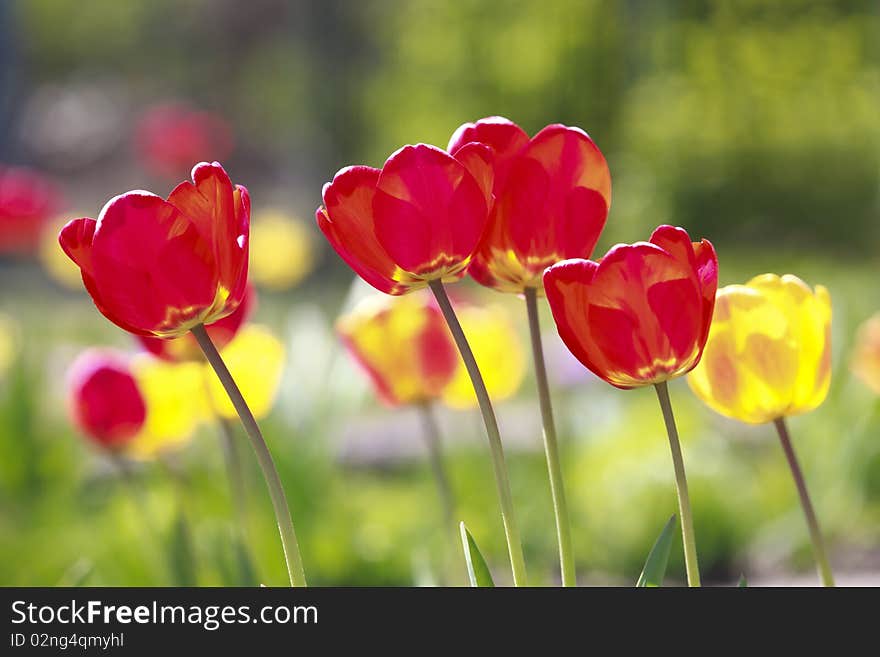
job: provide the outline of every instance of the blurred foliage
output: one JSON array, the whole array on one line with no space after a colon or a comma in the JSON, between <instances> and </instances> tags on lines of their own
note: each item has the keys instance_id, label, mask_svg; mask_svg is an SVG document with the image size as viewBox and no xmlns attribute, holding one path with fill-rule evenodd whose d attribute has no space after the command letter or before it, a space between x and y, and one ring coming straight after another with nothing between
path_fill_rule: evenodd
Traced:
<instances>
[{"instance_id":1,"label":"blurred foliage","mask_svg":"<svg viewBox=\"0 0 880 657\"><path fill-rule=\"evenodd\" d=\"M662 221L673 221L719 242L784 240L790 245L868 249L878 237L880 145L880 5L871 0L623 1L584 0L500 1L387 0L360 4L336 0L254 0L243 13L232 0L153 0L66 2L62 0L34 0L17 4L24 29L21 45L32 81L109 76L127 78L136 100L163 94L187 97L227 114L239 129L246 163L261 164L268 176L292 175L296 189L311 189L296 209L308 213L318 202L317 185L339 167L358 161L376 165L401 144L422 141L444 145L458 124L490 114L505 114L532 132L554 120L586 128L608 156L616 186L606 241L631 240Z\"/></svg>"}]
</instances>

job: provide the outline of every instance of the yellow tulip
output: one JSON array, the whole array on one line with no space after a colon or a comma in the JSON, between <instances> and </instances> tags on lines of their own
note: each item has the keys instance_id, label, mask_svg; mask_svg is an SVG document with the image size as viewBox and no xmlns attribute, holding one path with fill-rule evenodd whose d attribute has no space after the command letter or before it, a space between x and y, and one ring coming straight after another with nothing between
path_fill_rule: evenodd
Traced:
<instances>
[{"instance_id":1,"label":"yellow tulip","mask_svg":"<svg viewBox=\"0 0 880 657\"><path fill-rule=\"evenodd\" d=\"M859 329L851 362L851 370L862 382L876 394L880 396L880 313L877 313L864 322Z\"/></svg>"},{"instance_id":2,"label":"yellow tulip","mask_svg":"<svg viewBox=\"0 0 880 657\"><path fill-rule=\"evenodd\" d=\"M207 401L207 373L201 363L193 362L175 363L161 360L147 354L140 354L132 363L132 371L145 402L147 413L143 429L132 441L127 448L128 454L140 458L152 458L165 451L177 449L187 443L200 422L209 417L209 407Z\"/></svg>"},{"instance_id":3,"label":"yellow tulip","mask_svg":"<svg viewBox=\"0 0 880 657\"><path fill-rule=\"evenodd\" d=\"M0 314L0 376L4 375L15 359L19 348L18 328L15 322L8 316Z\"/></svg>"},{"instance_id":4,"label":"yellow tulip","mask_svg":"<svg viewBox=\"0 0 880 657\"><path fill-rule=\"evenodd\" d=\"M482 374L490 397L495 402L511 397L517 392L526 372L526 358L522 341L505 309L497 304L481 307L462 305L456 311ZM455 408L477 407L477 400L468 374L463 361L459 358L457 368L452 380L443 392L443 401L448 405Z\"/></svg>"},{"instance_id":5,"label":"yellow tulip","mask_svg":"<svg viewBox=\"0 0 880 657\"><path fill-rule=\"evenodd\" d=\"M284 368L285 352L283 344L265 327L253 323L242 328L232 341L221 352L222 357L241 391L255 418L259 419L268 415L276 399ZM238 416L224 388L207 363L202 365L203 371L209 373L208 386L211 404L217 413L226 419L237 419Z\"/></svg>"},{"instance_id":6,"label":"yellow tulip","mask_svg":"<svg viewBox=\"0 0 880 657\"><path fill-rule=\"evenodd\" d=\"M754 278L745 285L730 285L718 291L713 321L701 362L688 376L690 387L707 405L723 415L752 424L764 423L813 410L825 399L830 383L830 334L832 314L830 296L825 286L817 285L814 292L800 278L790 275L765 274Z\"/></svg>"},{"instance_id":7,"label":"yellow tulip","mask_svg":"<svg viewBox=\"0 0 880 657\"><path fill-rule=\"evenodd\" d=\"M337 324L337 331L347 350L369 376L379 397L388 405L419 403L437 398L456 371L457 352L442 315L427 294L418 292L400 297L377 295L366 298L356 306L352 312L340 318Z\"/></svg>"},{"instance_id":8,"label":"yellow tulip","mask_svg":"<svg viewBox=\"0 0 880 657\"><path fill-rule=\"evenodd\" d=\"M257 285L276 290L286 290L296 285L310 273L314 266L314 246L310 230L304 222L290 218L276 210L268 210L255 216L250 227L250 277Z\"/></svg>"}]
</instances>

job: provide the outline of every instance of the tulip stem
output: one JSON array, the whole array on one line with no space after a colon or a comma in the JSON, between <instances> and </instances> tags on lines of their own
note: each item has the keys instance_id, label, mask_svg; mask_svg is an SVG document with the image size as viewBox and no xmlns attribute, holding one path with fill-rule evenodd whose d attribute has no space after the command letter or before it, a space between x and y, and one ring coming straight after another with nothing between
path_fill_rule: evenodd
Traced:
<instances>
[{"instance_id":1,"label":"tulip stem","mask_svg":"<svg viewBox=\"0 0 880 657\"><path fill-rule=\"evenodd\" d=\"M824 587L834 587L835 583L817 518L808 491L803 474L793 448L784 418L777 418L774 422L784 452L794 479L810 534L814 555L822 582Z\"/></svg>"},{"instance_id":2,"label":"tulip stem","mask_svg":"<svg viewBox=\"0 0 880 657\"><path fill-rule=\"evenodd\" d=\"M502 517L515 586L524 586L526 582L525 566L520 535L514 511L508 473L501 439L496 417L482 376L473 353L441 281L433 280L429 284L454 338L471 380L479 405L487 433L501 509Z\"/></svg>"},{"instance_id":3,"label":"tulip stem","mask_svg":"<svg viewBox=\"0 0 880 657\"><path fill-rule=\"evenodd\" d=\"M246 532L247 522L246 499L246 489L240 456L232 424L224 418L216 415L216 419L220 432L223 453L237 520L243 538Z\"/></svg>"},{"instance_id":4,"label":"tulip stem","mask_svg":"<svg viewBox=\"0 0 880 657\"><path fill-rule=\"evenodd\" d=\"M544 448L546 457L557 532L562 584L567 587L576 585L576 577L569 520L556 432L540 330L536 287L527 287L524 291L529 325L531 342L543 429Z\"/></svg>"},{"instance_id":5,"label":"tulip stem","mask_svg":"<svg viewBox=\"0 0 880 657\"><path fill-rule=\"evenodd\" d=\"M677 494L681 521L688 586L697 587L701 586L692 516L686 476L679 438L668 391L667 383L663 381L654 385L663 414L668 436L675 473Z\"/></svg>"},{"instance_id":6,"label":"tulip stem","mask_svg":"<svg viewBox=\"0 0 880 657\"><path fill-rule=\"evenodd\" d=\"M443 462L442 445L439 427L434 411L433 406L429 400L418 404L418 409L423 428L423 433L428 451L430 462L442 508L444 519L444 523L453 532L453 536L457 537L457 529L454 517L455 501L447 473Z\"/></svg>"},{"instance_id":7,"label":"tulip stem","mask_svg":"<svg viewBox=\"0 0 880 657\"><path fill-rule=\"evenodd\" d=\"M269 491L279 530L289 579L292 586L305 586L306 582L301 556L285 493L272 457L256 421L238 387L203 325L198 325L191 331L226 391L228 396L239 416L252 445Z\"/></svg>"},{"instance_id":8,"label":"tulip stem","mask_svg":"<svg viewBox=\"0 0 880 657\"><path fill-rule=\"evenodd\" d=\"M454 493L444 464L441 434L435 411L434 404L430 401L423 401L416 406L423 426L423 434L428 452L430 465L432 470L442 510L444 530L449 546L447 564L453 555L457 554L460 548L460 542L458 526L455 520L455 511L456 505ZM447 575L446 579L450 579L450 567L446 567Z\"/></svg>"}]
</instances>

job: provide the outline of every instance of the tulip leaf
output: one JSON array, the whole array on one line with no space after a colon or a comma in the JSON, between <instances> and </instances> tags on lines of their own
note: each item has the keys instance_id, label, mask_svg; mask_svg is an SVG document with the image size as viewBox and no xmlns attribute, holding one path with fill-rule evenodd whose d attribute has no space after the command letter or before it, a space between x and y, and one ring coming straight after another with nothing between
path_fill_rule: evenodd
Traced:
<instances>
[{"instance_id":1,"label":"tulip leaf","mask_svg":"<svg viewBox=\"0 0 880 657\"><path fill-rule=\"evenodd\" d=\"M744 574L743 575L742 573L737 586L743 588L744 588L748 587L747 580Z\"/></svg>"},{"instance_id":2,"label":"tulip leaf","mask_svg":"<svg viewBox=\"0 0 880 657\"><path fill-rule=\"evenodd\" d=\"M638 587L662 587L672 543L674 536L674 530L676 523L676 516L672 515L667 522L653 546L649 554L641 574L636 585Z\"/></svg>"},{"instance_id":3,"label":"tulip leaf","mask_svg":"<svg viewBox=\"0 0 880 657\"><path fill-rule=\"evenodd\" d=\"M197 586L197 581L195 566L194 546L190 527L186 515L181 511L176 518L168 542L168 563L172 580L175 586Z\"/></svg>"},{"instance_id":4,"label":"tulip leaf","mask_svg":"<svg viewBox=\"0 0 880 657\"><path fill-rule=\"evenodd\" d=\"M470 583L472 587L494 587L494 582L488 567L475 541L466 526L464 522L460 522L460 527L463 549L467 567Z\"/></svg>"}]
</instances>

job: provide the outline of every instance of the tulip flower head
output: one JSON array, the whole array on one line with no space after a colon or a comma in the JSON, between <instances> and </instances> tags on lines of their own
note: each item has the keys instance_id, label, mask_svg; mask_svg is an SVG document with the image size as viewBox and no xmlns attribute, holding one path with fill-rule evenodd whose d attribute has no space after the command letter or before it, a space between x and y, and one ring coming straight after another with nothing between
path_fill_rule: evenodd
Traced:
<instances>
[{"instance_id":1,"label":"tulip flower head","mask_svg":"<svg viewBox=\"0 0 880 657\"><path fill-rule=\"evenodd\" d=\"M368 375L380 399L391 406L420 403L439 398L456 373L458 362L458 355L440 310L424 294L417 294L396 300L380 296L370 297L361 302L351 313L339 319L336 330L347 350Z\"/></svg>"},{"instance_id":2,"label":"tulip flower head","mask_svg":"<svg viewBox=\"0 0 880 657\"><path fill-rule=\"evenodd\" d=\"M69 407L73 421L83 433L103 448L114 451L125 447L140 431L145 421L146 411L144 399L126 361L121 355L106 351L90 350L80 355L71 367L69 374Z\"/></svg>"},{"instance_id":3,"label":"tulip flower head","mask_svg":"<svg viewBox=\"0 0 880 657\"><path fill-rule=\"evenodd\" d=\"M729 285L718 291L715 314L701 364L687 378L693 392L710 407L723 415L751 424L764 423L815 409L825 398L830 385L831 363L831 301L827 289L820 285L813 290L799 278L789 275L765 274L754 278L744 285Z\"/></svg>"},{"instance_id":4,"label":"tulip flower head","mask_svg":"<svg viewBox=\"0 0 880 657\"><path fill-rule=\"evenodd\" d=\"M877 313L864 322L859 328L851 361L851 371L875 394L880 395L880 313Z\"/></svg>"},{"instance_id":5,"label":"tulip flower head","mask_svg":"<svg viewBox=\"0 0 880 657\"><path fill-rule=\"evenodd\" d=\"M126 455L139 458L150 459L164 453L176 450L187 444L200 423L209 421L211 417L207 396L207 384L210 379L210 373L204 363L187 361L174 362L158 358L146 353L140 353L132 361L131 370L146 403L146 416L143 428L126 447Z\"/></svg>"},{"instance_id":6,"label":"tulip flower head","mask_svg":"<svg viewBox=\"0 0 880 657\"><path fill-rule=\"evenodd\" d=\"M165 339L149 336L136 336L137 340L147 351L161 359L172 362L193 361L203 362L204 356L197 342L190 332L178 338ZM221 349L231 342L251 314L256 302L256 294L251 286L246 286L244 295L237 308L230 314L207 326L206 330L211 340L217 348Z\"/></svg>"},{"instance_id":7,"label":"tulip flower head","mask_svg":"<svg viewBox=\"0 0 880 657\"><path fill-rule=\"evenodd\" d=\"M476 142L491 148L495 197L488 226L469 267L469 274L481 284L502 291L520 293L528 286L542 291L542 274L547 267L565 259L590 257L605 223L611 201L611 176L603 154L583 130L558 124L548 125L531 139L519 126L501 117L492 117L462 125L452 136L448 149L454 156Z\"/></svg>"},{"instance_id":8,"label":"tulip flower head","mask_svg":"<svg viewBox=\"0 0 880 657\"><path fill-rule=\"evenodd\" d=\"M626 389L659 383L685 374L698 364L708 335L717 289L717 259L713 246L706 240L693 244L684 229L664 225L656 229L648 242L614 246L599 262L580 259L567 260L548 268L543 278L549 304L561 338L576 358L599 377L619 388Z\"/></svg>"},{"instance_id":9,"label":"tulip flower head","mask_svg":"<svg viewBox=\"0 0 880 657\"><path fill-rule=\"evenodd\" d=\"M0 166L0 254L28 254L34 251L38 246L43 226L59 208L61 201L61 194L54 184L41 174L25 168Z\"/></svg>"},{"instance_id":10,"label":"tulip flower head","mask_svg":"<svg viewBox=\"0 0 880 657\"><path fill-rule=\"evenodd\" d=\"M162 102L151 107L141 116L135 130L135 144L137 152L144 165L152 174L175 179L184 173L192 162L208 158L222 160L228 157L234 146L233 134L230 126L222 117L178 102Z\"/></svg>"},{"instance_id":11,"label":"tulip flower head","mask_svg":"<svg viewBox=\"0 0 880 657\"><path fill-rule=\"evenodd\" d=\"M499 305L489 305L482 307L458 303L458 314L463 328L467 334L477 362L484 376L485 385L492 400L497 403L516 394L525 376L526 370L526 359L523 342L507 311ZM458 365L452 379L444 389L442 397L444 403L454 408L476 408L477 402L464 362L457 356Z\"/></svg>"},{"instance_id":12,"label":"tulip flower head","mask_svg":"<svg viewBox=\"0 0 880 657\"><path fill-rule=\"evenodd\" d=\"M289 289L300 283L313 269L315 262L315 245L313 240L312 227L301 220L290 217L277 210L266 210L255 216L252 222L250 235L251 249L250 278L256 285L279 291Z\"/></svg>"},{"instance_id":13,"label":"tulip flower head","mask_svg":"<svg viewBox=\"0 0 880 657\"><path fill-rule=\"evenodd\" d=\"M247 190L240 185L233 186L222 166L217 162L196 164L192 172L193 182L184 181L165 199L145 191L132 191L113 198L105 205L97 219L83 218L72 220L61 231L59 240L64 251L80 267L84 284L99 310L114 323L133 334L167 338L180 337L195 326L212 323L232 313L239 305L245 292L247 276L250 203Z\"/></svg>"},{"instance_id":14,"label":"tulip flower head","mask_svg":"<svg viewBox=\"0 0 880 657\"><path fill-rule=\"evenodd\" d=\"M368 283L387 294L400 295L426 286L432 281L454 281L464 276L478 242L486 227L492 191L492 173L489 147L475 143L461 147L454 157L439 148L423 144L404 146L389 157L381 170L365 166L353 166L342 169L323 189L323 205L315 212L318 226L341 258Z\"/></svg>"},{"instance_id":15,"label":"tulip flower head","mask_svg":"<svg viewBox=\"0 0 880 657\"><path fill-rule=\"evenodd\" d=\"M284 371L286 354L283 343L266 327L256 324L247 324L222 351L222 356L242 393L255 418L262 419L271 411L277 397ZM216 377L210 377L209 365L205 365L205 375L209 381L208 389L210 406L216 414L227 419L237 418L237 413L221 383Z\"/></svg>"}]
</instances>

